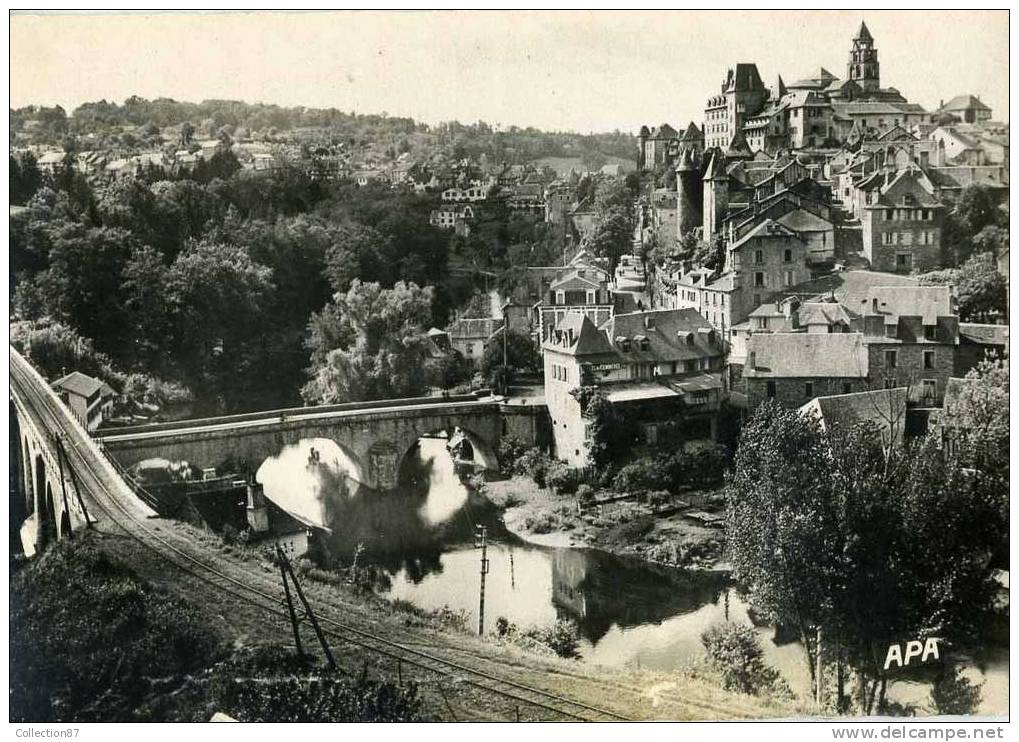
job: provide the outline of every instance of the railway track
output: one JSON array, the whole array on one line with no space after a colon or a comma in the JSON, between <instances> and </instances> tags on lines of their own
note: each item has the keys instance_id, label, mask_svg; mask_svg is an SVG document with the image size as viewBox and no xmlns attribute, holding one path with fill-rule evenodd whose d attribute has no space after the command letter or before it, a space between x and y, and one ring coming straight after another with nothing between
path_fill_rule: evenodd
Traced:
<instances>
[{"instance_id":1,"label":"railway track","mask_svg":"<svg viewBox=\"0 0 1019 742\"><path fill-rule=\"evenodd\" d=\"M187 552L149 526L145 519L109 490L95 464L95 460L103 456L85 432L74 421L27 361L11 349L11 384L18 389L21 402L37 419L41 429L65 434L70 445L65 448L92 501L114 524L139 543L178 569L224 593L267 612L286 618L287 614L280 608L280 596L229 574ZM325 634L360 648L374 655L394 660L440 678L451 678L479 692L497 697L518 711L521 704L550 717L544 720L591 721L625 721L630 720L621 714L538 688L417 649L335 619L326 612L316 612Z\"/></svg>"}]
</instances>

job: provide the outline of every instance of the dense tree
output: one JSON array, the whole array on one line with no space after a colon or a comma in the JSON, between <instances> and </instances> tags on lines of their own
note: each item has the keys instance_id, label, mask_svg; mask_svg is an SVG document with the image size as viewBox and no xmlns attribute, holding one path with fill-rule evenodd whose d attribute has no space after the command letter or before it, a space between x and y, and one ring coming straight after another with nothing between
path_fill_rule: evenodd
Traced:
<instances>
[{"instance_id":1,"label":"dense tree","mask_svg":"<svg viewBox=\"0 0 1019 742\"><path fill-rule=\"evenodd\" d=\"M376 283L363 283L356 278L346 293L337 293L332 303L313 317L309 345L312 352L311 380L301 392L308 402L324 403L420 396L427 388L425 330L421 320L427 316L432 300L433 289L399 282L391 289L385 289Z\"/></svg>"},{"instance_id":2,"label":"dense tree","mask_svg":"<svg viewBox=\"0 0 1019 742\"><path fill-rule=\"evenodd\" d=\"M11 204L23 205L27 203L40 187L42 183L42 174L38 167L36 159L30 151L17 157L13 153L10 157L9 190L9 195Z\"/></svg>"},{"instance_id":3,"label":"dense tree","mask_svg":"<svg viewBox=\"0 0 1019 742\"><path fill-rule=\"evenodd\" d=\"M177 257L167 273L167 299L173 319L172 352L189 386L214 406L223 409L237 409L251 406L260 381L259 371L265 362L265 312L272 290L271 269L254 262L244 249L219 243L204 242L193 244Z\"/></svg>"},{"instance_id":4,"label":"dense tree","mask_svg":"<svg viewBox=\"0 0 1019 742\"><path fill-rule=\"evenodd\" d=\"M502 332L492 337L486 344L480 367L483 377L488 379L496 368L505 365L514 373L540 373L542 364L540 352L533 339L527 334L511 330L506 335L504 339ZM510 378L508 383L512 383L512 373Z\"/></svg>"},{"instance_id":5,"label":"dense tree","mask_svg":"<svg viewBox=\"0 0 1019 742\"><path fill-rule=\"evenodd\" d=\"M993 255L989 252L973 255L959 268L936 271L921 275L921 282L932 285L954 285L960 319L965 322L976 322L992 320L1005 315L1007 308L1007 285L1004 277L997 269Z\"/></svg>"},{"instance_id":6,"label":"dense tree","mask_svg":"<svg viewBox=\"0 0 1019 742\"><path fill-rule=\"evenodd\" d=\"M920 440L907 449L881 450L867 426L822 431L815 420L766 402L744 428L727 488L727 543L735 579L745 586L751 603L763 618L798 629L808 650L811 672L821 698L824 675L814 674L817 660L847 664L855 671L857 711L868 713L883 708L886 678L874 647L885 647L903 637L939 637L958 649L978 644L991 609L994 590L988 556L1001 527L993 503L974 478L953 457L946 458L934 439ZM839 681L834 707L845 711L846 699Z\"/></svg>"}]
</instances>

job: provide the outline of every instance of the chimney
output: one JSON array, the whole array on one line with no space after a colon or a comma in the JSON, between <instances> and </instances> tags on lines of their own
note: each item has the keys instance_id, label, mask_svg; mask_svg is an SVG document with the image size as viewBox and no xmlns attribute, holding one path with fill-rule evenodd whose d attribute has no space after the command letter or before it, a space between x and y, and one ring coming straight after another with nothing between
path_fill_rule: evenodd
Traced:
<instances>
[{"instance_id":1,"label":"chimney","mask_svg":"<svg viewBox=\"0 0 1019 742\"><path fill-rule=\"evenodd\" d=\"M879 313L879 303L878 298L874 297L872 300L872 305L874 315Z\"/></svg>"}]
</instances>

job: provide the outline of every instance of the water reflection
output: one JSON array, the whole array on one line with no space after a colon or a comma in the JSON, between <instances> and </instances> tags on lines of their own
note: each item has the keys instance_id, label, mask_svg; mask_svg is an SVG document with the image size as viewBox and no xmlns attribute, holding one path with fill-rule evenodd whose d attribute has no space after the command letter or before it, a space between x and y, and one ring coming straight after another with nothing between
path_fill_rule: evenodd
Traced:
<instances>
[{"instance_id":1,"label":"water reflection","mask_svg":"<svg viewBox=\"0 0 1019 742\"><path fill-rule=\"evenodd\" d=\"M384 571L383 593L431 610L446 606L467 613L470 625L477 625L480 554L473 544L475 526L482 523L490 528L489 571L486 588L486 626L492 627L500 615L522 627L546 625L561 617L576 621L582 637L580 652L584 662L616 667L640 667L674 671L704 658L700 636L711 623L726 620L755 625L749 608L721 573L665 568L592 550L543 548L522 543L504 529L499 512L482 497L468 490L457 476L443 438L427 438L406 458L397 490L380 494L358 486L346 473L341 450L329 441L313 440L289 448L258 470L268 498L299 516L332 529L320 538L316 556L323 566L348 566L359 546L364 547L360 562ZM773 627L757 625L766 661L777 669L798 695L808 696L810 684L805 652L794 636L778 636ZM981 710L984 714L1007 711L1007 648L968 666L966 676L984 681ZM925 683L901 681L890 686L889 699L926 707L930 688ZM319 451L320 466L307 466L311 447Z\"/></svg>"}]
</instances>

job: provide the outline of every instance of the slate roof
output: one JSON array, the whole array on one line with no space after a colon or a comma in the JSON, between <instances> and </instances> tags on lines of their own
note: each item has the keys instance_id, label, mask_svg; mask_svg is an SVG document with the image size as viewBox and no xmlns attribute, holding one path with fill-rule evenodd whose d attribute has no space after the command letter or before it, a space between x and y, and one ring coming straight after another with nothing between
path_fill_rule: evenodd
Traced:
<instances>
[{"instance_id":1,"label":"slate roof","mask_svg":"<svg viewBox=\"0 0 1019 742\"><path fill-rule=\"evenodd\" d=\"M500 318L460 318L451 325L448 331L451 338L489 338L502 324L503 320Z\"/></svg>"},{"instance_id":2,"label":"slate roof","mask_svg":"<svg viewBox=\"0 0 1019 742\"><path fill-rule=\"evenodd\" d=\"M969 94L958 95L949 100L940 110L945 111L963 110L968 109L991 110L988 106L981 101L976 96Z\"/></svg>"},{"instance_id":3,"label":"slate roof","mask_svg":"<svg viewBox=\"0 0 1019 742\"><path fill-rule=\"evenodd\" d=\"M798 309L799 324L803 326L818 324L832 325L840 323L848 326L851 321L851 312L844 306L836 302L822 302L804 302Z\"/></svg>"},{"instance_id":4,"label":"slate roof","mask_svg":"<svg viewBox=\"0 0 1019 742\"><path fill-rule=\"evenodd\" d=\"M101 391L103 385L102 381L77 371L73 371L53 383L53 387L59 389L67 391L83 397L88 398L97 392Z\"/></svg>"},{"instance_id":5,"label":"slate roof","mask_svg":"<svg viewBox=\"0 0 1019 742\"><path fill-rule=\"evenodd\" d=\"M964 323L959 323L959 330L960 340L983 345L1005 346L1010 328L1006 325L999 325Z\"/></svg>"},{"instance_id":6,"label":"slate roof","mask_svg":"<svg viewBox=\"0 0 1019 742\"><path fill-rule=\"evenodd\" d=\"M832 222L815 215L803 209L796 209L775 220L780 224L796 232L806 232L829 231L834 229Z\"/></svg>"},{"instance_id":7,"label":"slate roof","mask_svg":"<svg viewBox=\"0 0 1019 742\"><path fill-rule=\"evenodd\" d=\"M626 337L630 339L646 337L648 341L648 350L641 350L639 343L631 342L631 352L625 352L614 346L615 353L627 361L660 362L680 361L706 357L721 356L723 351L721 342L711 325L694 308L655 310L614 315L599 328L607 338ZM717 338L715 343L709 342L712 335ZM647 320L651 321L652 327L644 326Z\"/></svg>"},{"instance_id":8,"label":"slate roof","mask_svg":"<svg viewBox=\"0 0 1019 742\"><path fill-rule=\"evenodd\" d=\"M747 242L758 237L779 236L786 236L797 237L796 233L787 227L770 218L763 221L730 246L730 251L734 251L738 250Z\"/></svg>"},{"instance_id":9,"label":"slate roof","mask_svg":"<svg viewBox=\"0 0 1019 742\"><path fill-rule=\"evenodd\" d=\"M866 270L852 270L832 273L788 288L783 293L790 295L813 297L831 297L854 311L869 298L869 293L872 287L914 287L919 285L919 279L913 276L884 273Z\"/></svg>"},{"instance_id":10,"label":"slate roof","mask_svg":"<svg viewBox=\"0 0 1019 742\"><path fill-rule=\"evenodd\" d=\"M873 307L875 298L879 309L877 313L885 315L885 324L897 322L899 317L921 317L924 325L935 325L939 317L953 315L952 307L951 288L947 286L935 286L893 287L880 286L869 289L865 313L869 315L874 314Z\"/></svg>"},{"instance_id":11,"label":"slate roof","mask_svg":"<svg viewBox=\"0 0 1019 742\"><path fill-rule=\"evenodd\" d=\"M868 373L868 353L861 333L837 333L829 334L807 333L752 334L748 340L748 355L743 375L748 378L799 378L822 377L845 378L865 378ZM754 366L750 366L750 353L754 353Z\"/></svg>"},{"instance_id":12,"label":"slate roof","mask_svg":"<svg viewBox=\"0 0 1019 742\"><path fill-rule=\"evenodd\" d=\"M815 414L825 429L829 429L832 424L848 427L859 423L873 423L883 431L894 430L897 438L901 438L904 431L907 399L907 387L897 387L892 389L880 389L847 394L818 397L799 408L800 414Z\"/></svg>"}]
</instances>

